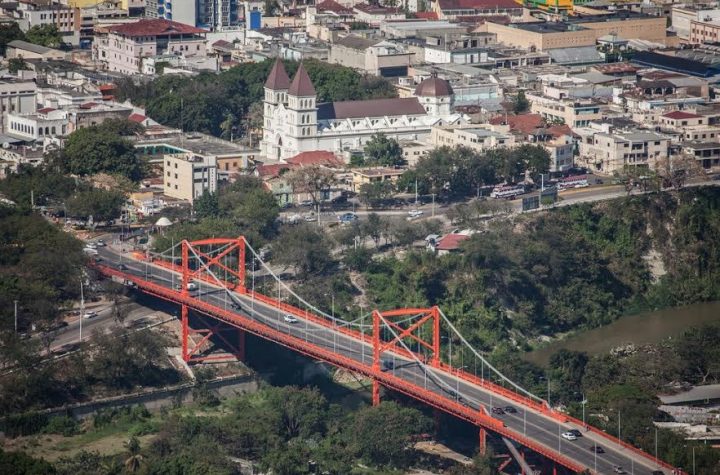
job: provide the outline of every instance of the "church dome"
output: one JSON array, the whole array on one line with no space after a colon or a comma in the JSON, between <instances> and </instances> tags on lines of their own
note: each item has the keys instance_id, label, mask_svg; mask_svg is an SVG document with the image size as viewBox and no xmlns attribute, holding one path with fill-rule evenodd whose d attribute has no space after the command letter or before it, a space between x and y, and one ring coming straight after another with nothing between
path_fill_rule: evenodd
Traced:
<instances>
[{"instance_id":1,"label":"church dome","mask_svg":"<svg viewBox=\"0 0 720 475\"><path fill-rule=\"evenodd\" d=\"M449 96L453 95L453 90L448 81L434 76L421 82L415 89L415 96L420 97L436 97Z\"/></svg>"}]
</instances>

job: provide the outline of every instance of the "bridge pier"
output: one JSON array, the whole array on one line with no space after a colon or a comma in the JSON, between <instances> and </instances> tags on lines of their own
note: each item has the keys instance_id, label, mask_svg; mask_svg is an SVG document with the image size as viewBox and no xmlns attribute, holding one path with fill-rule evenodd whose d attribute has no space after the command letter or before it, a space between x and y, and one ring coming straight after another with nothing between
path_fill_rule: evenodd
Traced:
<instances>
[{"instance_id":1,"label":"bridge pier","mask_svg":"<svg viewBox=\"0 0 720 475\"><path fill-rule=\"evenodd\" d=\"M238 329L238 344L236 350L236 357L239 361L244 362L246 361L246 333L243 329Z\"/></svg>"},{"instance_id":2,"label":"bridge pier","mask_svg":"<svg viewBox=\"0 0 720 475\"><path fill-rule=\"evenodd\" d=\"M372 382L372 402L373 406L378 406L380 403L380 384L377 379L373 379Z\"/></svg>"},{"instance_id":3,"label":"bridge pier","mask_svg":"<svg viewBox=\"0 0 720 475\"><path fill-rule=\"evenodd\" d=\"M487 446L487 432L484 427L480 427L479 430L479 448L478 450L481 455L485 455L486 454Z\"/></svg>"},{"instance_id":4,"label":"bridge pier","mask_svg":"<svg viewBox=\"0 0 720 475\"><path fill-rule=\"evenodd\" d=\"M182 358L186 363L190 361L190 356L188 350L189 331L188 320L188 309L187 305L182 304L181 307L181 332Z\"/></svg>"}]
</instances>

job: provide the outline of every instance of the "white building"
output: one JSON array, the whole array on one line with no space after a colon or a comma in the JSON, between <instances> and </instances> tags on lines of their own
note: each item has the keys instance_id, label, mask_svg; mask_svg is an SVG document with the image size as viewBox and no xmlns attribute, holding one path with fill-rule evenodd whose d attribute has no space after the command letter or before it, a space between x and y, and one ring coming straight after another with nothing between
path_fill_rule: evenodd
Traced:
<instances>
[{"instance_id":1,"label":"white building","mask_svg":"<svg viewBox=\"0 0 720 475\"><path fill-rule=\"evenodd\" d=\"M12 113L23 114L34 113L36 110L36 93L37 87L35 82L31 80L22 80L12 78L8 79L0 79L0 116L0 132L7 132L7 115Z\"/></svg>"},{"instance_id":2,"label":"white building","mask_svg":"<svg viewBox=\"0 0 720 475\"><path fill-rule=\"evenodd\" d=\"M415 89L415 97L392 99L378 99L317 104L317 96L310 78L301 64L291 84L282 62L277 60L265 84L263 137L261 148L264 156L273 159L286 159L305 151L324 150L338 152L360 149L374 134L382 133L399 140L417 140L426 138L434 125L451 125L466 122L463 116L452 112L453 91L447 81L434 77L425 80Z\"/></svg>"},{"instance_id":3,"label":"white building","mask_svg":"<svg viewBox=\"0 0 720 475\"><path fill-rule=\"evenodd\" d=\"M68 116L67 112L50 108L42 108L35 113L25 114L8 114L7 119L7 133L11 135L27 141L42 141L45 137L49 138L67 135L68 121Z\"/></svg>"},{"instance_id":4,"label":"white building","mask_svg":"<svg viewBox=\"0 0 720 475\"><path fill-rule=\"evenodd\" d=\"M170 197L186 200L191 203L206 191L213 193L217 190L217 165L215 157L202 157L189 153L168 154L163 157L164 169L164 194Z\"/></svg>"}]
</instances>

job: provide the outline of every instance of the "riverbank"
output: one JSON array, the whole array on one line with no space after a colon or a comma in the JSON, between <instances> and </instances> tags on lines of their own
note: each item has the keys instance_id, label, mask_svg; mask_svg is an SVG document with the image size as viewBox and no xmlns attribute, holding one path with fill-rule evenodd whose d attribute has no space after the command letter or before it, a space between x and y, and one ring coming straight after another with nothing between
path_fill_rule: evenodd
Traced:
<instances>
[{"instance_id":1,"label":"riverbank","mask_svg":"<svg viewBox=\"0 0 720 475\"><path fill-rule=\"evenodd\" d=\"M690 327L715 322L720 322L720 301L702 303L627 316L623 317L608 325L573 335L561 340L551 342L543 347L523 355L523 359L541 366L546 366L551 356L560 349L564 349L587 352L590 356L607 352L613 348L627 343L640 344L656 343L667 338L674 337Z\"/></svg>"}]
</instances>

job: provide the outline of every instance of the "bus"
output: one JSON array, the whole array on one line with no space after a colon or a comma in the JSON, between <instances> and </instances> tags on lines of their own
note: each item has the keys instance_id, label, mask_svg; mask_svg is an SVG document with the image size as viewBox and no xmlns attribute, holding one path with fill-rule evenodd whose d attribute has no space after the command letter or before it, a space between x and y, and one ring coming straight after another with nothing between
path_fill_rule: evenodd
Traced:
<instances>
[{"instance_id":1,"label":"bus","mask_svg":"<svg viewBox=\"0 0 720 475\"><path fill-rule=\"evenodd\" d=\"M496 186L491 193L490 197L498 199L512 199L517 196L525 193L525 187L522 185L506 185L502 186Z\"/></svg>"},{"instance_id":2,"label":"bus","mask_svg":"<svg viewBox=\"0 0 720 475\"><path fill-rule=\"evenodd\" d=\"M576 176L572 176L561 179L558 183L557 186L559 190L563 190L567 189L589 187L588 175L578 175Z\"/></svg>"}]
</instances>

